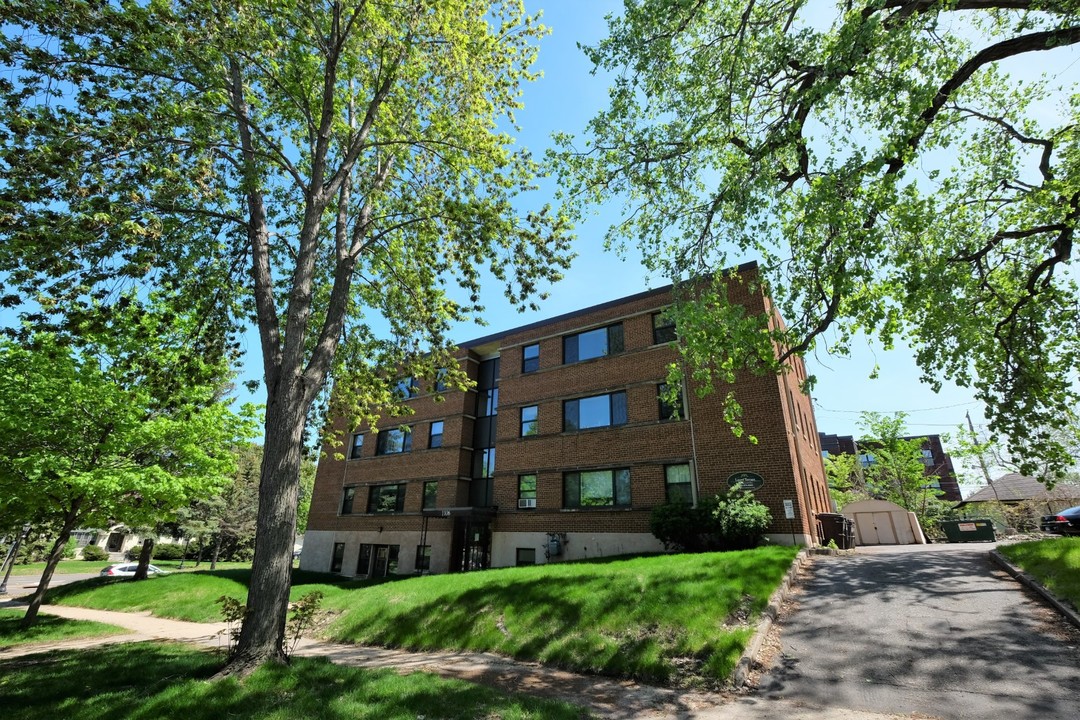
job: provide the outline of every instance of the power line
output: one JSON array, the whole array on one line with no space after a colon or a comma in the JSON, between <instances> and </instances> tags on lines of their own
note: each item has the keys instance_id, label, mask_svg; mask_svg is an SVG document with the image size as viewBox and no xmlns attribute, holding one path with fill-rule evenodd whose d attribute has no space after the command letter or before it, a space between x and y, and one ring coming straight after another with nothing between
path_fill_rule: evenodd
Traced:
<instances>
[{"instance_id":1,"label":"power line","mask_svg":"<svg viewBox=\"0 0 1080 720\"><path fill-rule=\"evenodd\" d=\"M968 402L936 407L905 410L884 411L880 410L875 412L886 414L928 412L961 407L978 404L978 401L968 401ZM823 412L853 414L861 414L869 411L863 410L851 410L831 409L823 406L815 400L814 403L817 408Z\"/></svg>"}]
</instances>

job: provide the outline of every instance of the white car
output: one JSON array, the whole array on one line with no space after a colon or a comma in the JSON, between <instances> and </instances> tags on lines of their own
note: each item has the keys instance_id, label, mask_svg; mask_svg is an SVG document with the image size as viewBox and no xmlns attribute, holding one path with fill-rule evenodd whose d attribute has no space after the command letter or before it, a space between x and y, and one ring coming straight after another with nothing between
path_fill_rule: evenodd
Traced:
<instances>
[{"instance_id":1,"label":"white car","mask_svg":"<svg viewBox=\"0 0 1080 720\"><path fill-rule=\"evenodd\" d=\"M100 576L105 577L134 577L139 563L124 563L122 564L116 564L105 568L100 572ZM153 574L164 575L169 573L151 564L147 569L148 575Z\"/></svg>"}]
</instances>

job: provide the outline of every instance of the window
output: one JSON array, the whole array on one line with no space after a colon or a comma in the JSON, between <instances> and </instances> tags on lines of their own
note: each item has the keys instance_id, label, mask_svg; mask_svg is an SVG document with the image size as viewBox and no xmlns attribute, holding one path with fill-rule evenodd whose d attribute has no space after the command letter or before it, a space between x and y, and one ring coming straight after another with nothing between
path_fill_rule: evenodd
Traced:
<instances>
[{"instance_id":1,"label":"window","mask_svg":"<svg viewBox=\"0 0 1080 720\"><path fill-rule=\"evenodd\" d=\"M490 389L478 391L478 404L477 413L478 417L485 417L497 415L499 388L492 388Z\"/></svg>"},{"instance_id":2,"label":"window","mask_svg":"<svg viewBox=\"0 0 1080 720\"><path fill-rule=\"evenodd\" d=\"M868 468L876 463L876 457L871 453L860 453L858 457L860 465L864 468Z\"/></svg>"},{"instance_id":3,"label":"window","mask_svg":"<svg viewBox=\"0 0 1080 720\"><path fill-rule=\"evenodd\" d=\"M672 405L665 401L665 397L668 387L665 382L657 386L659 409L659 416L660 420L671 420L683 417L683 398L681 389L677 392L676 404Z\"/></svg>"},{"instance_id":4,"label":"window","mask_svg":"<svg viewBox=\"0 0 1080 720\"><path fill-rule=\"evenodd\" d=\"M370 569L372 550L372 544L361 544L359 553L356 573L357 575L368 576L370 573Z\"/></svg>"},{"instance_id":5,"label":"window","mask_svg":"<svg viewBox=\"0 0 1080 720\"><path fill-rule=\"evenodd\" d=\"M539 344L531 344L523 347L522 364L522 373L536 372L539 368L539 359L540 349Z\"/></svg>"},{"instance_id":6,"label":"window","mask_svg":"<svg viewBox=\"0 0 1080 720\"><path fill-rule=\"evenodd\" d=\"M932 450L927 449L923 449L921 452L922 458L922 462L925 466L930 467L934 465L933 453Z\"/></svg>"},{"instance_id":7,"label":"window","mask_svg":"<svg viewBox=\"0 0 1080 720\"><path fill-rule=\"evenodd\" d=\"M360 433L357 433L352 436L352 439L349 457L351 459L361 458L364 439L364 434Z\"/></svg>"},{"instance_id":8,"label":"window","mask_svg":"<svg viewBox=\"0 0 1080 720\"><path fill-rule=\"evenodd\" d=\"M343 492L343 496L341 508L341 514L345 515L353 513L353 506L356 488L354 487L346 487Z\"/></svg>"},{"instance_id":9,"label":"window","mask_svg":"<svg viewBox=\"0 0 1080 720\"><path fill-rule=\"evenodd\" d=\"M437 448L442 446L444 425L444 421L435 421L430 424L429 447L432 448Z\"/></svg>"},{"instance_id":10,"label":"window","mask_svg":"<svg viewBox=\"0 0 1080 720\"><path fill-rule=\"evenodd\" d=\"M421 545L416 547L415 571L422 571L430 569L431 545Z\"/></svg>"},{"instance_id":11,"label":"window","mask_svg":"<svg viewBox=\"0 0 1080 720\"><path fill-rule=\"evenodd\" d=\"M516 566L531 566L536 564L536 560L535 558L536 552L534 548L516 548Z\"/></svg>"},{"instance_id":12,"label":"window","mask_svg":"<svg viewBox=\"0 0 1080 720\"><path fill-rule=\"evenodd\" d=\"M440 393L446 391L447 389L446 379L448 372L445 368L441 368L436 371L434 386L434 391Z\"/></svg>"},{"instance_id":13,"label":"window","mask_svg":"<svg viewBox=\"0 0 1080 720\"><path fill-rule=\"evenodd\" d=\"M340 573L342 569L345 545L344 543L335 543L333 547L333 551L330 568L330 572L335 573Z\"/></svg>"},{"instance_id":14,"label":"window","mask_svg":"<svg viewBox=\"0 0 1080 720\"><path fill-rule=\"evenodd\" d=\"M536 508L537 475L533 474L519 475L518 482L518 508L523 509Z\"/></svg>"},{"instance_id":15,"label":"window","mask_svg":"<svg viewBox=\"0 0 1080 720\"><path fill-rule=\"evenodd\" d=\"M593 428L623 425L627 423L627 404L625 391L609 394L564 401L564 431L573 431Z\"/></svg>"},{"instance_id":16,"label":"window","mask_svg":"<svg viewBox=\"0 0 1080 720\"><path fill-rule=\"evenodd\" d=\"M693 505L693 496L691 482L690 464L665 465L666 497L669 502L681 502Z\"/></svg>"},{"instance_id":17,"label":"window","mask_svg":"<svg viewBox=\"0 0 1080 720\"><path fill-rule=\"evenodd\" d=\"M594 358L602 357L622 352L624 348L623 328L621 323L569 336L563 337L563 364L569 364Z\"/></svg>"},{"instance_id":18,"label":"window","mask_svg":"<svg viewBox=\"0 0 1080 720\"><path fill-rule=\"evenodd\" d=\"M372 486L370 490L368 512L377 514L392 513L398 513L403 512L406 488L404 483L399 484Z\"/></svg>"},{"instance_id":19,"label":"window","mask_svg":"<svg viewBox=\"0 0 1080 720\"><path fill-rule=\"evenodd\" d=\"M676 329L674 320L670 319L663 311L652 315L653 331L653 340L654 344L669 343L676 340Z\"/></svg>"},{"instance_id":20,"label":"window","mask_svg":"<svg viewBox=\"0 0 1080 720\"><path fill-rule=\"evenodd\" d=\"M438 481L429 481L424 483L423 492L422 509L429 509L437 507L437 499Z\"/></svg>"},{"instance_id":21,"label":"window","mask_svg":"<svg viewBox=\"0 0 1080 720\"><path fill-rule=\"evenodd\" d=\"M402 427L379 431L377 436L376 447L376 455L382 455L402 453L411 451L412 437L410 425Z\"/></svg>"},{"instance_id":22,"label":"window","mask_svg":"<svg viewBox=\"0 0 1080 720\"><path fill-rule=\"evenodd\" d=\"M475 479L484 478L489 478L493 476L495 464L495 448L476 449L473 454L474 464L472 477Z\"/></svg>"},{"instance_id":23,"label":"window","mask_svg":"<svg viewBox=\"0 0 1080 720\"><path fill-rule=\"evenodd\" d=\"M410 375L397 380L394 386L394 391L400 399L406 399L415 397L417 393L417 389L413 382L413 379Z\"/></svg>"},{"instance_id":24,"label":"window","mask_svg":"<svg viewBox=\"0 0 1080 720\"><path fill-rule=\"evenodd\" d=\"M539 431L538 418L538 406L527 406L521 408L521 437L525 437L538 435Z\"/></svg>"},{"instance_id":25,"label":"window","mask_svg":"<svg viewBox=\"0 0 1080 720\"><path fill-rule=\"evenodd\" d=\"M628 507L630 503L630 469L573 472L564 474L564 507L569 508L598 507Z\"/></svg>"}]
</instances>

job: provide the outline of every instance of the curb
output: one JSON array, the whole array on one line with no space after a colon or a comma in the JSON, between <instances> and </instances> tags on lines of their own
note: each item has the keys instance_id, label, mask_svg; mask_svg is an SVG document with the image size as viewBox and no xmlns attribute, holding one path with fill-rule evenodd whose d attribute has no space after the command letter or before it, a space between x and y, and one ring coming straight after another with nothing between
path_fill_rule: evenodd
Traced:
<instances>
[{"instance_id":1,"label":"curb","mask_svg":"<svg viewBox=\"0 0 1080 720\"><path fill-rule=\"evenodd\" d=\"M1022 584L1037 593L1069 622L1080 629L1080 614L1069 605L1057 597L1032 576L1013 564L996 549L989 551L989 558Z\"/></svg>"},{"instance_id":2,"label":"curb","mask_svg":"<svg viewBox=\"0 0 1080 720\"><path fill-rule=\"evenodd\" d=\"M750 668L760 651L763 643L773 623L777 618L782 603L788 596L795 581L796 574L807 560L811 552L805 548L799 552L778 588L770 597L767 605L752 637L736 665L731 676L734 687L743 687L746 683Z\"/></svg>"}]
</instances>

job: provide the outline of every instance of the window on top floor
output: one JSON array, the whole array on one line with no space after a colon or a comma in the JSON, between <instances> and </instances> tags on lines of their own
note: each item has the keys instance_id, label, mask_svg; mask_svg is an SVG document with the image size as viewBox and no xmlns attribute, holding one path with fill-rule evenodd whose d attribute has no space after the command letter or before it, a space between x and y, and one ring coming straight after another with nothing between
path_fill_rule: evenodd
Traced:
<instances>
[{"instance_id":1,"label":"window on top floor","mask_svg":"<svg viewBox=\"0 0 1080 720\"><path fill-rule=\"evenodd\" d=\"M670 343L677 339L675 323L673 319L669 318L665 312L660 312L652 314L653 334L653 340L654 344Z\"/></svg>"},{"instance_id":2,"label":"window on top floor","mask_svg":"<svg viewBox=\"0 0 1080 720\"><path fill-rule=\"evenodd\" d=\"M569 364L591 359L617 354L624 350L623 324L619 323L605 327L563 337L563 364Z\"/></svg>"},{"instance_id":3,"label":"window on top floor","mask_svg":"<svg viewBox=\"0 0 1080 720\"><path fill-rule=\"evenodd\" d=\"M417 392L417 388L414 383L412 376L407 376L396 380L394 387L394 393L401 399L408 399L416 396Z\"/></svg>"},{"instance_id":4,"label":"window on top floor","mask_svg":"<svg viewBox=\"0 0 1080 720\"><path fill-rule=\"evenodd\" d=\"M564 431L574 431L586 429L624 425L628 422L626 393L621 391L614 393L564 401Z\"/></svg>"},{"instance_id":5,"label":"window on top floor","mask_svg":"<svg viewBox=\"0 0 1080 720\"><path fill-rule=\"evenodd\" d=\"M522 373L536 372L539 368L540 348L539 344L532 344L523 347L522 354Z\"/></svg>"}]
</instances>

